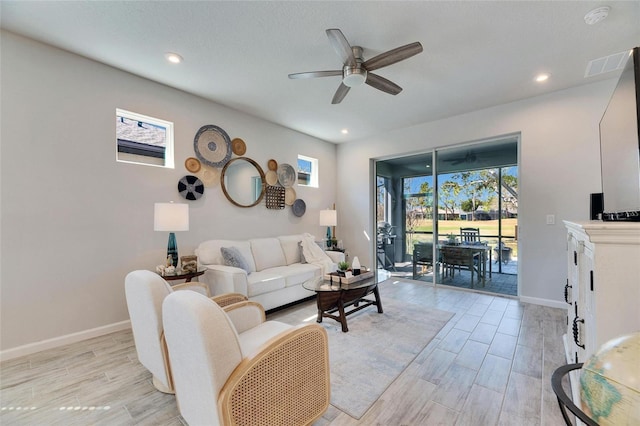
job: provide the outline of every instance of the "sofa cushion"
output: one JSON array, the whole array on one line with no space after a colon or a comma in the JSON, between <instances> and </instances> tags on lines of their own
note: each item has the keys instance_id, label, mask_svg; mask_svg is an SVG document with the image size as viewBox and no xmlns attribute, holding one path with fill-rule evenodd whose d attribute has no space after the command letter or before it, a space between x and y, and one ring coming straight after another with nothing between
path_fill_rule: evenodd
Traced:
<instances>
[{"instance_id":1,"label":"sofa cushion","mask_svg":"<svg viewBox=\"0 0 640 426\"><path fill-rule=\"evenodd\" d=\"M222 247L220 249L223 259L225 265L240 268L248 272L249 274L249 267L247 262L243 255L240 252L238 248L234 247Z\"/></svg>"},{"instance_id":2,"label":"sofa cushion","mask_svg":"<svg viewBox=\"0 0 640 426\"><path fill-rule=\"evenodd\" d=\"M198 263L206 265L211 264L224 265L224 263L220 249L223 247L236 247L240 252L246 261L249 269L248 272L256 272L256 267L251 249L250 243L247 241L221 240L209 240L200 244L196 250L196 254L198 257Z\"/></svg>"},{"instance_id":3,"label":"sofa cushion","mask_svg":"<svg viewBox=\"0 0 640 426\"><path fill-rule=\"evenodd\" d=\"M296 263L301 263L300 253L301 251L299 245L302 239L302 235L289 235L287 236L282 236L278 237L286 260L286 264L289 265Z\"/></svg>"},{"instance_id":4,"label":"sofa cushion","mask_svg":"<svg viewBox=\"0 0 640 426\"><path fill-rule=\"evenodd\" d=\"M266 270L255 272L247 276L247 296L250 298L257 295L274 291L285 288L286 283L283 271L278 268L272 268Z\"/></svg>"},{"instance_id":5,"label":"sofa cushion","mask_svg":"<svg viewBox=\"0 0 640 426\"><path fill-rule=\"evenodd\" d=\"M260 238L258 239L253 239L249 240L250 245L253 257L255 263L256 271L262 271L270 268L287 265L286 259L282 247L278 238Z\"/></svg>"},{"instance_id":6,"label":"sofa cushion","mask_svg":"<svg viewBox=\"0 0 640 426\"><path fill-rule=\"evenodd\" d=\"M306 281L321 275L322 270L320 266L312 264L303 264L300 263L296 264L292 264L282 269L286 268L285 279L285 286L289 287L297 285L300 285Z\"/></svg>"}]
</instances>

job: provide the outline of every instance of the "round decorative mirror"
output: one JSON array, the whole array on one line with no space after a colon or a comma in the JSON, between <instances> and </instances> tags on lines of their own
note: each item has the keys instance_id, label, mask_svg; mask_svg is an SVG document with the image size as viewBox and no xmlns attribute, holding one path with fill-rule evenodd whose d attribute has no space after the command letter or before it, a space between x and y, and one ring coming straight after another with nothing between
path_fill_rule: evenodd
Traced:
<instances>
[{"instance_id":1,"label":"round decorative mirror","mask_svg":"<svg viewBox=\"0 0 640 426\"><path fill-rule=\"evenodd\" d=\"M221 174L221 183L222 189L227 199L233 204L239 207L252 207L258 204L264 196L265 190L265 175L263 169L252 159L245 157L237 157L228 161L223 168Z\"/></svg>"}]
</instances>

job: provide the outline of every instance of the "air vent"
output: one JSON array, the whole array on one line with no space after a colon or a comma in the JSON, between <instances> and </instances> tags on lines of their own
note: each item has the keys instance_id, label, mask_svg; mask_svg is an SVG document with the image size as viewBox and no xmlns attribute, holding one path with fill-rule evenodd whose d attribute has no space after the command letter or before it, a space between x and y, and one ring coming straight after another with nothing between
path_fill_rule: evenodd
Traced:
<instances>
[{"instance_id":1,"label":"air vent","mask_svg":"<svg viewBox=\"0 0 640 426\"><path fill-rule=\"evenodd\" d=\"M584 78L590 78L602 74L622 69L626 62L629 51L625 51L593 60L588 63Z\"/></svg>"}]
</instances>

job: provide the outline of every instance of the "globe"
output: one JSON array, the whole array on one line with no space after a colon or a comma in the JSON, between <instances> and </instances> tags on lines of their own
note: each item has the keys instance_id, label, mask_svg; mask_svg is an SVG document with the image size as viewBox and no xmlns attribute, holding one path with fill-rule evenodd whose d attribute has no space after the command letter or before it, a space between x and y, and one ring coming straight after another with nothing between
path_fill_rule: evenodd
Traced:
<instances>
[{"instance_id":1,"label":"globe","mask_svg":"<svg viewBox=\"0 0 640 426\"><path fill-rule=\"evenodd\" d=\"M592 419L601 426L614 425L618 426L633 425L640 425L640 331L632 334L613 339L601 346L583 365L580 380L580 391L582 410Z\"/></svg>"}]
</instances>

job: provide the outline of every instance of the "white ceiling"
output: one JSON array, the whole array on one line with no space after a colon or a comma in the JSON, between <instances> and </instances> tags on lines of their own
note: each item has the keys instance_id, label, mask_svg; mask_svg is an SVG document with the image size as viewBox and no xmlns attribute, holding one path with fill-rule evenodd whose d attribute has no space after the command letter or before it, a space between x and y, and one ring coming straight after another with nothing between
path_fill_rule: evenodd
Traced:
<instances>
[{"instance_id":1,"label":"white ceiling","mask_svg":"<svg viewBox=\"0 0 640 426\"><path fill-rule=\"evenodd\" d=\"M0 11L2 28L47 43L317 137L337 143L365 138L388 131L617 76L619 71L584 79L587 62L640 45L640 1L503 1L499 2L355 1L233 1L227 2L197 1L2 1ZM423 53L375 72L403 87L402 93L394 97L365 85L352 89L341 104L330 105L341 78L335 77L291 81L286 74L297 72L341 69L341 61L327 40L326 28L340 28L350 43L364 47L364 59L417 40L425 47ZM587 25L582 18L589 10L604 5L612 7L608 18L596 25ZM184 56L183 64L171 65L163 57L170 50ZM553 74L545 84L534 83L533 76L542 71ZM348 127L348 136L339 131Z\"/></svg>"}]
</instances>

